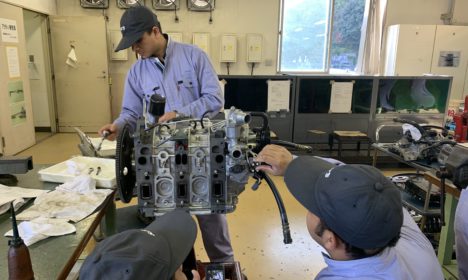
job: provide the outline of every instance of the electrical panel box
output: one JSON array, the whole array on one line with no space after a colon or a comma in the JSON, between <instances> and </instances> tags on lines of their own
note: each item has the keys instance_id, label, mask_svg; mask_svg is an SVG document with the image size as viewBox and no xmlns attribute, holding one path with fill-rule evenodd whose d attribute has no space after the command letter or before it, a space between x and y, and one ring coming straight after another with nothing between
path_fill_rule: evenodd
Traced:
<instances>
[{"instance_id":1,"label":"electrical panel box","mask_svg":"<svg viewBox=\"0 0 468 280\"><path fill-rule=\"evenodd\" d=\"M209 57L210 53L210 47L209 49L210 43L210 34L208 33L193 33L193 37L192 40L193 44L197 46L203 50Z\"/></svg>"},{"instance_id":2,"label":"electrical panel box","mask_svg":"<svg viewBox=\"0 0 468 280\"><path fill-rule=\"evenodd\" d=\"M257 63L261 62L262 58L263 40L263 38L261 34L247 34L247 62L250 63Z\"/></svg>"},{"instance_id":3,"label":"electrical panel box","mask_svg":"<svg viewBox=\"0 0 468 280\"><path fill-rule=\"evenodd\" d=\"M220 58L220 62L236 62L237 60L237 39L236 35L232 34L223 34L221 38Z\"/></svg>"},{"instance_id":4,"label":"electrical panel box","mask_svg":"<svg viewBox=\"0 0 468 280\"><path fill-rule=\"evenodd\" d=\"M179 32L167 32L168 35L171 40L178 42L183 42L183 34Z\"/></svg>"},{"instance_id":5,"label":"electrical panel box","mask_svg":"<svg viewBox=\"0 0 468 280\"><path fill-rule=\"evenodd\" d=\"M119 43L122 37L120 30L110 30L109 32L110 48L109 52L111 61L112 60L119 60L123 61L128 60L128 49L126 49L116 52L114 51L117 46Z\"/></svg>"}]
</instances>

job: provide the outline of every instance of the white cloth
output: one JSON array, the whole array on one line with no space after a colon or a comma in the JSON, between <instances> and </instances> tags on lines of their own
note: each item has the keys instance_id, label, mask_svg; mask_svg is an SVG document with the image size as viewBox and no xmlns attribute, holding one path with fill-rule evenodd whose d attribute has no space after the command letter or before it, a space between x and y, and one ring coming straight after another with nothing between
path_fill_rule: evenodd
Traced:
<instances>
[{"instance_id":1,"label":"white cloth","mask_svg":"<svg viewBox=\"0 0 468 280\"><path fill-rule=\"evenodd\" d=\"M67 173L73 175L79 175L84 172L86 168L86 164L77 162L73 160L68 160L64 163L66 163L67 169Z\"/></svg>"},{"instance_id":2,"label":"white cloth","mask_svg":"<svg viewBox=\"0 0 468 280\"><path fill-rule=\"evenodd\" d=\"M72 47L67 56L66 63L66 64L74 68L77 68L77 65L78 61L74 47Z\"/></svg>"},{"instance_id":3,"label":"white cloth","mask_svg":"<svg viewBox=\"0 0 468 280\"><path fill-rule=\"evenodd\" d=\"M58 186L54 191L41 195L35 200L34 205L17 215L17 220L31 220L40 217L65 219L77 222L83 219L92 213L95 209L101 205L106 198L113 190L107 189L95 189L96 181L87 175L81 175L68 182Z\"/></svg>"},{"instance_id":4,"label":"white cloth","mask_svg":"<svg viewBox=\"0 0 468 280\"><path fill-rule=\"evenodd\" d=\"M75 226L62 219L56 219L38 218L33 220L21 222L18 226L18 231L19 235L27 246L31 245L39 241L47 238L51 236L57 236L64 235L76 232ZM13 229L4 234L7 236L13 236Z\"/></svg>"},{"instance_id":5,"label":"white cloth","mask_svg":"<svg viewBox=\"0 0 468 280\"><path fill-rule=\"evenodd\" d=\"M85 194L96 190L96 180L91 177L92 176L86 175L79 175L72 180L64 183L56 187L56 190L67 192L74 192L82 194Z\"/></svg>"},{"instance_id":6,"label":"white cloth","mask_svg":"<svg viewBox=\"0 0 468 280\"><path fill-rule=\"evenodd\" d=\"M414 126L406 123L402 125L403 133L404 134L408 131L409 131L413 139L413 140L417 141L421 139L422 136L420 131Z\"/></svg>"}]
</instances>

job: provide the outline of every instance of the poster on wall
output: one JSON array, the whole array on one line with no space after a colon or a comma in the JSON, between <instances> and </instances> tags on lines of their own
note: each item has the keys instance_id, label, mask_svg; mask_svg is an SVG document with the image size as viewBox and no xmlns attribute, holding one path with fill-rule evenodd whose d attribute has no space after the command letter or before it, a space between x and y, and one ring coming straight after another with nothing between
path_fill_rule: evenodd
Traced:
<instances>
[{"instance_id":1,"label":"poster on wall","mask_svg":"<svg viewBox=\"0 0 468 280\"><path fill-rule=\"evenodd\" d=\"M339 82L331 81L332 86L331 89L331 96L329 113L351 113L352 97L353 88L354 82Z\"/></svg>"},{"instance_id":2,"label":"poster on wall","mask_svg":"<svg viewBox=\"0 0 468 280\"><path fill-rule=\"evenodd\" d=\"M26 116L25 103L23 102L19 102L11 104L10 103L11 121L12 125L15 126L19 125L19 124L27 122L26 121Z\"/></svg>"},{"instance_id":3,"label":"poster on wall","mask_svg":"<svg viewBox=\"0 0 468 280\"><path fill-rule=\"evenodd\" d=\"M15 78L20 77L20 68L18 52L18 48L16 47L6 47L7 60L9 76L11 78Z\"/></svg>"},{"instance_id":4,"label":"poster on wall","mask_svg":"<svg viewBox=\"0 0 468 280\"><path fill-rule=\"evenodd\" d=\"M279 111L282 110L289 111L290 87L291 80L267 80L268 88L267 112Z\"/></svg>"},{"instance_id":5,"label":"poster on wall","mask_svg":"<svg viewBox=\"0 0 468 280\"><path fill-rule=\"evenodd\" d=\"M9 103L11 104L24 101L23 83L20 79L19 81L10 81L8 84Z\"/></svg>"},{"instance_id":6,"label":"poster on wall","mask_svg":"<svg viewBox=\"0 0 468 280\"><path fill-rule=\"evenodd\" d=\"M0 18L0 24L1 40L4 42L18 43L18 33L16 21L8 19Z\"/></svg>"}]
</instances>

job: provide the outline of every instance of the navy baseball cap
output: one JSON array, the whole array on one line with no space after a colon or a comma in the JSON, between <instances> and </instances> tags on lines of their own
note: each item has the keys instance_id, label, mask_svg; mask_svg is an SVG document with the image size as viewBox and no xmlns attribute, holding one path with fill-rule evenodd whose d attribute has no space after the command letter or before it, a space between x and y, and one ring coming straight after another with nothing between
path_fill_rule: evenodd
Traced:
<instances>
[{"instance_id":1,"label":"navy baseball cap","mask_svg":"<svg viewBox=\"0 0 468 280\"><path fill-rule=\"evenodd\" d=\"M337 166L315 157L298 157L289 164L284 177L287 187L293 195L304 207L317 216L335 233L346 242L358 248L367 249L383 248L394 238L399 234L403 221L402 203L400 193L396 186L377 169L371 166L354 164Z\"/></svg>"},{"instance_id":2,"label":"navy baseball cap","mask_svg":"<svg viewBox=\"0 0 468 280\"><path fill-rule=\"evenodd\" d=\"M107 238L100 242L93 251L85 260L80 271L79 279L156 279L167 280L171 279L178 268L183 262L193 247L196 237L197 228L195 222L186 211L176 210L165 214L158 218L144 229L137 229L127 230Z\"/></svg>"},{"instance_id":3,"label":"navy baseball cap","mask_svg":"<svg viewBox=\"0 0 468 280\"><path fill-rule=\"evenodd\" d=\"M115 52L128 48L142 37L146 31L150 29L154 26L158 26L159 24L157 17L151 10L144 6L135 6L126 10L122 16L120 22L120 29L123 37L115 50Z\"/></svg>"}]
</instances>

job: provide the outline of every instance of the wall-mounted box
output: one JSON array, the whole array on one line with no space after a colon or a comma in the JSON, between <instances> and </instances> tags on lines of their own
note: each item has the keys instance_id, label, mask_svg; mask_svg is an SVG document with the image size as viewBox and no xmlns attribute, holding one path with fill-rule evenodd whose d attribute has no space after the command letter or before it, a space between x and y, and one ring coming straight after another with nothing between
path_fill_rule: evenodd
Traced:
<instances>
[{"instance_id":1,"label":"wall-mounted box","mask_svg":"<svg viewBox=\"0 0 468 280\"><path fill-rule=\"evenodd\" d=\"M179 32L167 32L168 36L173 40L177 42L183 42L183 34Z\"/></svg>"},{"instance_id":2,"label":"wall-mounted box","mask_svg":"<svg viewBox=\"0 0 468 280\"><path fill-rule=\"evenodd\" d=\"M237 60L237 39L236 35L232 34L225 34L221 37L220 58L220 62L236 62Z\"/></svg>"},{"instance_id":3,"label":"wall-mounted box","mask_svg":"<svg viewBox=\"0 0 468 280\"><path fill-rule=\"evenodd\" d=\"M115 60L124 61L128 60L128 49L126 49L116 52L114 51L118 45L122 37L120 30L110 30L109 33L109 42L110 40L109 47L110 45L109 55L111 60Z\"/></svg>"},{"instance_id":4,"label":"wall-mounted box","mask_svg":"<svg viewBox=\"0 0 468 280\"><path fill-rule=\"evenodd\" d=\"M260 63L262 59L263 42L263 38L261 34L247 34L247 59L246 59L248 63Z\"/></svg>"},{"instance_id":5,"label":"wall-mounted box","mask_svg":"<svg viewBox=\"0 0 468 280\"><path fill-rule=\"evenodd\" d=\"M210 34L208 33L193 33L192 42L192 43L200 48L209 56L210 54Z\"/></svg>"}]
</instances>

